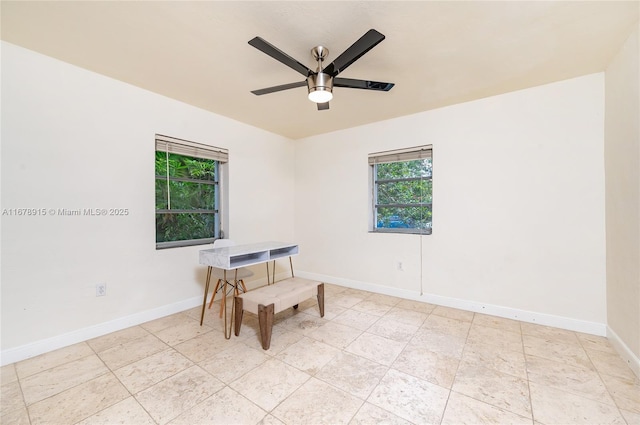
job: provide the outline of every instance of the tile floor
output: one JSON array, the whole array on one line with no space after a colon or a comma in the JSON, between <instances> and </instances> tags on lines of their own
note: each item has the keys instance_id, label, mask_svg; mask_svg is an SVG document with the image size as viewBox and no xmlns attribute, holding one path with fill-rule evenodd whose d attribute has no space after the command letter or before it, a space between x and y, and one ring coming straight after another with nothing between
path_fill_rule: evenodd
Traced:
<instances>
[{"instance_id":1,"label":"tile floor","mask_svg":"<svg viewBox=\"0 0 640 425\"><path fill-rule=\"evenodd\" d=\"M256 317L245 313L241 334L226 341L217 306L207 312L204 327L199 325L200 308L176 314L1 368L1 423L14 425L101 424L429 424L640 424L640 382L604 338L504 319L326 284L326 315L320 319L316 302L310 300L277 316L270 351L260 349Z\"/></svg>"}]
</instances>

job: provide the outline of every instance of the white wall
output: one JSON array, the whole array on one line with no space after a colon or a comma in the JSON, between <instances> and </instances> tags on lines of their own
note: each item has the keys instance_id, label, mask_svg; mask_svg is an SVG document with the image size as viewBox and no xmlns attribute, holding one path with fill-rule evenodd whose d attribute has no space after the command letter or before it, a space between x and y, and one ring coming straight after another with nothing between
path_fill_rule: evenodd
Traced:
<instances>
[{"instance_id":1,"label":"white wall","mask_svg":"<svg viewBox=\"0 0 640 425\"><path fill-rule=\"evenodd\" d=\"M154 134L158 133L223 147L229 149L229 227L226 234L240 244L260 240L293 240L293 213L294 147L292 141L3 42L2 49L1 208L69 208L129 208L127 217L2 216L1 327L3 363L66 343L70 343L138 321L197 305L202 296L205 268L198 265L198 247L155 250ZM95 284L106 281L107 297L95 297Z\"/></svg>"},{"instance_id":2,"label":"white wall","mask_svg":"<svg viewBox=\"0 0 640 425\"><path fill-rule=\"evenodd\" d=\"M606 87L605 156L606 205L607 287L608 319L611 340L619 342L619 349L640 377L640 101L639 30L637 26L606 70Z\"/></svg>"},{"instance_id":3,"label":"white wall","mask_svg":"<svg viewBox=\"0 0 640 425\"><path fill-rule=\"evenodd\" d=\"M297 265L304 275L352 286L511 317L600 334L605 332L606 315L603 140L604 77L601 73L297 141L296 145L295 199L296 203L295 238L303 250ZM432 143L434 164L433 234L429 236L374 234L369 232L367 153ZM396 270L400 260L405 271Z\"/></svg>"}]
</instances>

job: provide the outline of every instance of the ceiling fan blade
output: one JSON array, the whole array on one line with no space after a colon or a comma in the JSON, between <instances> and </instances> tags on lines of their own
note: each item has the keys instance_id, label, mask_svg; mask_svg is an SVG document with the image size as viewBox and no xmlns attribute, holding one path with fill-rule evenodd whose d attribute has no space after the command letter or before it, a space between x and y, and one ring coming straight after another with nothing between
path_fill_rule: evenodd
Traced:
<instances>
[{"instance_id":1,"label":"ceiling fan blade","mask_svg":"<svg viewBox=\"0 0 640 425\"><path fill-rule=\"evenodd\" d=\"M276 92L286 90L293 88L302 87L307 85L307 81L301 81L303 82L298 82L281 85L271 87L252 91L250 92L256 95L262 95Z\"/></svg>"},{"instance_id":2,"label":"ceiling fan blade","mask_svg":"<svg viewBox=\"0 0 640 425\"><path fill-rule=\"evenodd\" d=\"M325 102L327 103L317 103L317 108L319 111L322 110L328 110L329 108L329 102Z\"/></svg>"},{"instance_id":3,"label":"ceiling fan blade","mask_svg":"<svg viewBox=\"0 0 640 425\"><path fill-rule=\"evenodd\" d=\"M339 56L322 71L335 77L337 75L378 44L385 39L384 35L373 29L371 29L366 33Z\"/></svg>"},{"instance_id":4,"label":"ceiling fan blade","mask_svg":"<svg viewBox=\"0 0 640 425\"><path fill-rule=\"evenodd\" d=\"M255 37L247 43L280 62L296 71L306 77L314 72L303 64L299 62L276 47L259 37Z\"/></svg>"},{"instance_id":5,"label":"ceiling fan blade","mask_svg":"<svg viewBox=\"0 0 640 425\"><path fill-rule=\"evenodd\" d=\"M373 90L384 91L388 91L394 87L394 83L381 82L364 80L336 77L333 81L333 86L336 87L354 88L361 89Z\"/></svg>"}]
</instances>

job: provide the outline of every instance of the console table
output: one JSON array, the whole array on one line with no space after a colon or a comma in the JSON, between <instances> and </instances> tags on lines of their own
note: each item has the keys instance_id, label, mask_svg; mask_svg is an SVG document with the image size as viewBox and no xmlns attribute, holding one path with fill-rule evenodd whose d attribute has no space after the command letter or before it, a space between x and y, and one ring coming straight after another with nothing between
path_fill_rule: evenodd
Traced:
<instances>
[{"instance_id":1,"label":"console table","mask_svg":"<svg viewBox=\"0 0 640 425\"><path fill-rule=\"evenodd\" d=\"M291 257L298 254L299 250L298 245L289 243L269 241L257 243L240 245L209 249L199 251L199 264L208 266L200 324L202 325L211 277L211 271L213 267L224 270L224 276L222 301L225 312L225 336L228 340L231 335L231 322L229 325L229 331L227 334L227 316L226 305L227 283L227 271L231 272L229 276L234 275L233 271L240 267L245 267L263 263L267 263L267 279L269 284L269 275L268 262L281 258ZM273 279L275 282L275 263L273 269ZM237 272L234 281L237 286ZM293 270L292 263L290 262L292 270L293 275Z\"/></svg>"}]
</instances>

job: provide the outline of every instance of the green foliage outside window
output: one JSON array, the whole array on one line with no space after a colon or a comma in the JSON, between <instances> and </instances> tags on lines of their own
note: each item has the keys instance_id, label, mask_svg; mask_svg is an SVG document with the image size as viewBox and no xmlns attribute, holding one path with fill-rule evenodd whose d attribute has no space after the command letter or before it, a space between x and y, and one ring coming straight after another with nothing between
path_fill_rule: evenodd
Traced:
<instances>
[{"instance_id":1,"label":"green foliage outside window","mask_svg":"<svg viewBox=\"0 0 640 425\"><path fill-rule=\"evenodd\" d=\"M432 159L427 159L414 160L376 164L374 168L375 178L375 225L376 229L424 233L430 233L432 225Z\"/></svg>"},{"instance_id":2,"label":"green foliage outside window","mask_svg":"<svg viewBox=\"0 0 640 425\"><path fill-rule=\"evenodd\" d=\"M156 243L212 238L217 237L216 233L218 217L217 205L217 174L218 162L214 160L188 157L187 156L156 151L155 161L156 189Z\"/></svg>"}]
</instances>

